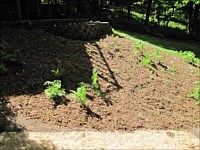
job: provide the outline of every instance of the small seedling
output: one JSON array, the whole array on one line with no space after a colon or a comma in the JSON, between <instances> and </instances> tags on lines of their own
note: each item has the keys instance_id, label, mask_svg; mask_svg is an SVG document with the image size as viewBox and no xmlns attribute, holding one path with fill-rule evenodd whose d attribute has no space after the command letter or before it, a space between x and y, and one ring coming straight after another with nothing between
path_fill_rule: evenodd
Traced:
<instances>
[{"instance_id":1,"label":"small seedling","mask_svg":"<svg viewBox=\"0 0 200 150\"><path fill-rule=\"evenodd\" d=\"M146 56L141 56L140 59L141 63L145 66L148 66L153 64L152 59L151 61L152 56L149 54L144 55Z\"/></svg>"},{"instance_id":2,"label":"small seedling","mask_svg":"<svg viewBox=\"0 0 200 150\"><path fill-rule=\"evenodd\" d=\"M83 85L82 85L76 89L78 90L76 91L70 91L73 92L69 95L72 97L76 99L80 102L82 107L86 107L86 99L87 101L86 96L86 87Z\"/></svg>"},{"instance_id":3,"label":"small seedling","mask_svg":"<svg viewBox=\"0 0 200 150\"><path fill-rule=\"evenodd\" d=\"M61 77L63 72L63 69L61 64L61 60L57 58L56 57L56 61L58 65L59 66L55 69L50 71L57 77Z\"/></svg>"},{"instance_id":4,"label":"small seedling","mask_svg":"<svg viewBox=\"0 0 200 150\"><path fill-rule=\"evenodd\" d=\"M93 53L95 51L94 48L91 48L87 49L88 52Z\"/></svg>"},{"instance_id":5,"label":"small seedling","mask_svg":"<svg viewBox=\"0 0 200 150\"><path fill-rule=\"evenodd\" d=\"M193 52L189 51L185 51L183 52L181 51L179 52L182 57L188 62L191 63L195 63L199 64L200 63L200 59L196 58L195 59L195 54Z\"/></svg>"},{"instance_id":6,"label":"small seedling","mask_svg":"<svg viewBox=\"0 0 200 150\"><path fill-rule=\"evenodd\" d=\"M167 66L166 70L171 72L175 72L175 68L171 67L169 67Z\"/></svg>"},{"instance_id":7,"label":"small seedling","mask_svg":"<svg viewBox=\"0 0 200 150\"><path fill-rule=\"evenodd\" d=\"M143 49L143 45L141 41L137 43L136 42L135 46L138 50L142 51Z\"/></svg>"},{"instance_id":8,"label":"small seedling","mask_svg":"<svg viewBox=\"0 0 200 150\"><path fill-rule=\"evenodd\" d=\"M187 96L189 97L193 97L197 102L198 105L200 105L200 81L198 81L194 83L197 85L197 88L196 88L192 91L190 93L189 92Z\"/></svg>"},{"instance_id":9,"label":"small seedling","mask_svg":"<svg viewBox=\"0 0 200 150\"><path fill-rule=\"evenodd\" d=\"M109 49L109 46L107 45L102 46L106 49Z\"/></svg>"},{"instance_id":10,"label":"small seedling","mask_svg":"<svg viewBox=\"0 0 200 150\"><path fill-rule=\"evenodd\" d=\"M154 54L155 58L156 58L160 61L161 56L160 51L156 51Z\"/></svg>"},{"instance_id":11,"label":"small seedling","mask_svg":"<svg viewBox=\"0 0 200 150\"><path fill-rule=\"evenodd\" d=\"M60 68L56 68L55 70L51 70L52 73L57 77L58 77L62 76L62 72Z\"/></svg>"},{"instance_id":12,"label":"small seedling","mask_svg":"<svg viewBox=\"0 0 200 150\"><path fill-rule=\"evenodd\" d=\"M134 49L132 49L132 53L134 57L137 55L138 51Z\"/></svg>"},{"instance_id":13,"label":"small seedling","mask_svg":"<svg viewBox=\"0 0 200 150\"><path fill-rule=\"evenodd\" d=\"M61 81L59 80L56 80L52 81L47 81L43 84L47 86L47 87L44 92L45 92L46 96L51 99L58 97L62 97L66 95L65 89L61 88Z\"/></svg>"},{"instance_id":14,"label":"small seedling","mask_svg":"<svg viewBox=\"0 0 200 150\"><path fill-rule=\"evenodd\" d=\"M93 70L92 81L92 86L94 90L98 90L99 89L98 78L98 71L95 67Z\"/></svg>"}]
</instances>

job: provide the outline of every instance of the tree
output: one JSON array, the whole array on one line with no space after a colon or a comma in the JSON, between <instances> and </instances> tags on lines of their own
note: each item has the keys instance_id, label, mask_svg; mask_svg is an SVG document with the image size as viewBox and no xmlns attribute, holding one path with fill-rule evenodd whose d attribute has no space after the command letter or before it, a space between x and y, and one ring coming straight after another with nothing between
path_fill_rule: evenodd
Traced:
<instances>
[{"instance_id":1,"label":"tree","mask_svg":"<svg viewBox=\"0 0 200 150\"><path fill-rule=\"evenodd\" d=\"M151 10L152 0L147 0L147 7L145 21L145 25L148 25L149 21L149 18Z\"/></svg>"}]
</instances>

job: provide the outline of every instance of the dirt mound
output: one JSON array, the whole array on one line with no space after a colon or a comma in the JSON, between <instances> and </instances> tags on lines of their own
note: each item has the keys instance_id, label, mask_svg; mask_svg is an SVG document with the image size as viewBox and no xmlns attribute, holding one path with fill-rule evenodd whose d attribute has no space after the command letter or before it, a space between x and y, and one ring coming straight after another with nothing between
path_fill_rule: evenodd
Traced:
<instances>
[{"instance_id":1,"label":"dirt mound","mask_svg":"<svg viewBox=\"0 0 200 150\"><path fill-rule=\"evenodd\" d=\"M9 74L1 76L1 90L4 96L8 98L8 105L12 110L17 112L30 119L35 119L52 124L70 128L83 128L107 131L123 130L124 131L133 131L137 129L185 129L198 127L199 108L193 99L187 97L187 93L195 88L194 82L198 80L198 68L193 66L176 56L160 51L161 55L160 61L152 57L155 67L149 67L141 64L140 51L136 49L133 42L129 39L117 36L108 36L104 39L97 41L84 42L56 37L40 30L29 31L9 29L2 30L2 38L10 44L10 49L19 49L21 59L25 62L23 66L19 67L15 67L11 66ZM67 96L66 102L56 106L54 101L47 98L44 93L44 82L48 80L52 81L57 78L50 71L58 66L57 60L61 61L63 74L61 78L63 87L69 93L70 90L75 90L80 82L91 83L92 68L98 68L99 81L100 89L104 96L99 96L91 89L87 89L87 105L89 109L82 109L79 102ZM157 50L144 45L142 52L145 53L154 54Z\"/></svg>"}]
</instances>

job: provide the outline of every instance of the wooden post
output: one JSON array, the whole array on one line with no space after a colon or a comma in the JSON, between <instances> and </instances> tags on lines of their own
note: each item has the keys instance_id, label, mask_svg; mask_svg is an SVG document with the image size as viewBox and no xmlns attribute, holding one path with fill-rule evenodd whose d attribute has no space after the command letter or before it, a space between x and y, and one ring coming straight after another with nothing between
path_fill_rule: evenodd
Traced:
<instances>
[{"instance_id":1,"label":"wooden post","mask_svg":"<svg viewBox=\"0 0 200 150\"><path fill-rule=\"evenodd\" d=\"M36 7L37 15L37 19L40 19L40 0L36 0Z\"/></svg>"},{"instance_id":2,"label":"wooden post","mask_svg":"<svg viewBox=\"0 0 200 150\"><path fill-rule=\"evenodd\" d=\"M17 20L21 21L19 20L23 19L21 17L21 11L20 0L16 0L16 4L17 16Z\"/></svg>"},{"instance_id":3,"label":"wooden post","mask_svg":"<svg viewBox=\"0 0 200 150\"><path fill-rule=\"evenodd\" d=\"M50 18L50 0L48 0L48 16L49 14L48 18Z\"/></svg>"}]
</instances>

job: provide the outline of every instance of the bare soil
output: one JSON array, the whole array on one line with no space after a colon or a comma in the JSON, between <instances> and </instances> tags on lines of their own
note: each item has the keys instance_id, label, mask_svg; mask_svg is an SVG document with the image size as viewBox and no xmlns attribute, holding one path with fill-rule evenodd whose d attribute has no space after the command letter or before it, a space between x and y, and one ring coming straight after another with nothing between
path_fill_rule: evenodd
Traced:
<instances>
[{"instance_id":1,"label":"bare soil","mask_svg":"<svg viewBox=\"0 0 200 150\"><path fill-rule=\"evenodd\" d=\"M1 76L1 93L3 101L10 110L27 118L33 120L38 120L49 125L57 125L63 127L72 128L91 129L103 131L113 131L117 130L124 131L133 131L139 129L170 130L175 130L195 128L200 127L198 122L200 110L194 99L187 96L188 92L192 91L195 87L194 82L199 79L199 68L191 65L181 58L161 51L161 60L153 58L154 65L151 67L142 65L139 59L141 52L135 48L133 41L129 39L115 35L116 36L108 36L100 40L88 41L71 40L56 36L40 30L29 31L16 29L3 29L1 35L2 38L9 43L10 51L20 49L20 59L24 62L22 66L12 65L8 66L9 72ZM87 98L87 109L80 107L80 102L68 96L63 102L56 104L54 100L48 99L44 92L45 86L43 85L45 81L51 81L58 79L50 71L58 66L57 60L61 61L63 75L59 78L62 82L62 85L68 94L72 90L76 90L80 82L91 83L92 70L95 66L98 70L100 90L103 96L99 97L92 89L88 89ZM155 53L157 49L144 45L143 53ZM167 68L171 68L170 72Z\"/></svg>"}]
</instances>

